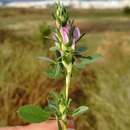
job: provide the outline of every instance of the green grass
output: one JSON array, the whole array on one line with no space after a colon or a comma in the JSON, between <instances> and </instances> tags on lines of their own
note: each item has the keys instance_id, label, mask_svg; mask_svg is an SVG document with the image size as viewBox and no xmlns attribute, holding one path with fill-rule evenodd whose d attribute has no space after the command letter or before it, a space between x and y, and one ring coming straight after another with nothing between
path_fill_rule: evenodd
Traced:
<instances>
[{"instance_id":1,"label":"green grass","mask_svg":"<svg viewBox=\"0 0 130 130\"><path fill-rule=\"evenodd\" d=\"M91 54L97 52L102 53L103 58L99 61L90 65L86 66L85 70L77 71L74 72L72 82L71 91L70 95L74 101L73 106L74 107L81 105L89 105L89 111L76 120L76 124L77 130L130 130L130 106L129 102L130 84L130 36L129 15L125 15L121 10L107 10L103 11L93 10L71 10L71 15L78 20L76 23L81 29L83 33L86 30L87 34L77 46L86 46L88 49L85 54ZM53 88L59 91L64 84L64 79L56 80L49 79L43 74L45 69L47 68L47 64L36 59L38 56L45 55L53 56L52 55L47 48L53 44L40 38L39 26L46 23L55 26L48 14L52 14L46 10L22 9L0 9L0 114L0 126L13 125L18 125L23 124L17 115L16 112L19 106L30 103L31 104L39 104L43 106L47 103L46 97Z\"/></svg>"}]
</instances>

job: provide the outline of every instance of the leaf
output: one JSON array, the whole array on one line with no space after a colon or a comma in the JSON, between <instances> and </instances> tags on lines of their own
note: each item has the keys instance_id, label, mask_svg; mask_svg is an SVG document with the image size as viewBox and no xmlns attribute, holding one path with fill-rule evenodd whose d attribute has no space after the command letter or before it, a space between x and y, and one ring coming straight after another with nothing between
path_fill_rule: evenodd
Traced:
<instances>
[{"instance_id":1,"label":"leaf","mask_svg":"<svg viewBox=\"0 0 130 130\"><path fill-rule=\"evenodd\" d=\"M69 107L72 101L71 97L70 99L69 97L67 104L68 108Z\"/></svg>"},{"instance_id":2,"label":"leaf","mask_svg":"<svg viewBox=\"0 0 130 130\"><path fill-rule=\"evenodd\" d=\"M42 107L30 105L24 105L26 106L22 106L18 111L18 114L21 118L23 121L30 123L40 123L40 122L48 120L49 116L49 113L41 108Z\"/></svg>"},{"instance_id":3,"label":"leaf","mask_svg":"<svg viewBox=\"0 0 130 130\"><path fill-rule=\"evenodd\" d=\"M57 51L58 49L58 47L54 46L56 47L52 47L48 50L53 51Z\"/></svg>"},{"instance_id":4,"label":"leaf","mask_svg":"<svg viewBox=\"0 0 130 130\"><path fill-rule=\"evenodd\" d=\"M76 51L76 52L80 53L86 51L86 48L84 47L79 47L81 48L77 48Z\"/></svg>"},{"instance_id":5,"label":"leaf","mask_svg":"<svg viewBox=\"0 0 130 130\"><path fill-rule=\"evenodd\" d=\"M96 54L86 57L84 57L84 63L87 64L97 61L98 59L102 57L100 54Z\"/></svg>"},{"instance_id":6,"label":"leaf","mask_svg":"<svg viewBox=\"0 0 130 130\"><path fill-rule=\"evenodd\" d=\"M61 71L61 68L59 63L57 64L56 64L54 68L51 69L46 71L45 74L50 78L54 79L62 77L63 75Z\"/></svg>"},{"instance_id":7,"label":"leaf","mask_svg":"<svg viewBox=\"0 0 130 130\"><path fill-rule=\"evenodd\" d=\"M77 68L84 68L86 65L96 61L102 57L100 54L96 54L86 57L84 57L80 58L80 63L75 65Z\"/></svg>"},{"instance_id":8,"label":"leaf","mask_svg":"<svg viewBox=\"0 0 130 130\"><path fill-rule=\"evenodd\" d=\"M51 41L55 41L55 40L50 38L46 36L45 36L42 38L47 39Z\"/></svg>"},{"instance_id":9,"label":"leaf","mask_svg":"<svg viewBox=\"0 0 130 130\"><path fill-rule=\"evenodd\" d=\"M49 95L55 99L59 98L58 97L58 93L54 91L52 91L48 94L51 94Z\"/></svg>"},{"instance_id":10,"label":"leaf","mask_svg":"<svg viewBox=\"0 0 130 130\"><path fill-rule=\"evenodd\" d=\"M50 103L52 102L54 101L49 102L49 103L47 107L48 111L53 114L56 115L57 115L58 111L58 108L56 104L54 103Z\"/></svg>"},{"instance_id":11,"label":"leaf","mask_svg":"<svg viewBox=\"0 0 130 130\"><path fill-rule=\"evenodd\" d=\"M56 64L54 63L57 63L53 60L47 57L38 57L39 60L42 60Z\"/></svg>"},{"instance_id":12,"label":"leaf","mask_svg":"<svg viewBox=\"0 0 130 130\"><path fill-rule=\"evenodd\" d=\"M88 110L88 107L86 106L80 106L80 107L76 109L72 112L72 116L74 117L79 115L82 114Z\"/></svg>"}]
</instances>

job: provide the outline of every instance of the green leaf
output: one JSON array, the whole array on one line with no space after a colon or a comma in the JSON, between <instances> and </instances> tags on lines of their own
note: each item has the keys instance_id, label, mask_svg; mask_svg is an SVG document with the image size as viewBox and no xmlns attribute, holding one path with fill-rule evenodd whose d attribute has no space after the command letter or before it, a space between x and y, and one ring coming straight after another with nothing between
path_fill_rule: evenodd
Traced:
<instances>
[{"instance_id":1,"label":"green leaf","mask_svg":"<svg viewBox=\"0 0 130 130\"><path fill-rule=\"evenodd\" d=\"M52 51L54 51L58 50L58 47L54 46L56 47L52 47L48 50Z\"/></svg>"},{"instance_id":2,"label":"green leaf","mask_svg":"<svg viewBox=\"0 0 130 130\"><path fill-rule=\"evenodd\" d=\"M47 107L47 108L49 112L50 113L56 115L58 114L58 106L54 103L50 103L52 102L54 101L52 101L50 102L49 103Z\"/></svg>"},{"instance_id":3,"label":"green leaf","mask_svg":"<svg viewBox=\"0 0 130 130\"><path fill-rule=\"evenodd\" d=\"M86 48L84 47L79 47L81 48L77 48L76 51L76 52L80 53L86 51Z\"/></svg>"},{"instance_id":4,"label":"green leaf","mask_svg":"<svg viewBox=\"0 0 130 130\"><path fill-rule=\"evenodd\" d=\"M43 38L51 41L55 41L54 40L46 36L45 36ZM45 34L44 33L44 35L45 35Z\"/></svg>"},{"instance_id":5,"label":"green leaf","mask_svg":"<svg viewBox=\"0 0 130 130\"><path fill-rule=\"evenodd\" d=\"M55 79L62 77L62 74L56 72L56 70L50 69L52 70L48 70L44 73L50 78Z\"/></svg>"},{"instance_id":6,"label":"green leaf","mask_svg":"<svg viewBox=\"0 0 130 130\"><path fill-rule=\"evenodd\" d=\"M28 105L27 105L20 107L20 109L18 110L18 114L23 121L30 123L40 123L40 122L48 120L49 116L49 113L40 107L38 106Z\"/></svg>"},{"instance_id":7,"label":"green leaf","mask_svg":"<svg viewBox=\"0 0 130 130\"><path fill-rule=\"evenodd\" d=\"M76 67L79 68L84 68L86 65L96 61L102 57L100 54L96 54L86 57L84 57L80 58L80 63L79 64L75 64Z\"/></svg>"},{"instance_id":8,"label":"green leaf","mask_svg":"<svg viewBox=\"0 0 130 130\"><path fill-rule=\"evenodd\" d=\"M58 64L60 63L56 64L54 68L51 69L46 71L45 73L48 77L53 79L60 78L64 75L62 74L60 64Z\"/></svg>"},{"instance_id":9,"label":"green leaf","mask_svg":"<svg viewBox=\"0 0 130 130\"><path fill-rule=\"evenodd\" d=\"M86 106L80 106L80 107L74 110L72 114L73 117L77 116L81 114L82 114L88 110L88 107Z\"/></svg>"},{"instance_id":10,"label":"green leaf","mask_svg":"<svg viewBox=\"0 0 130 130\"><path fill-rule=\"evenodd\" d=\"M54 101L56 104L58 101L58 99L61 94L60 93L62 92L59 93L55 91L51 91L49 94L50 96ZM52 102L51 101L51 103L52 103Z\"/></svg>"},{"instance_id":11,"label":"green leaf","mask_svg":"<svg viewBox=\"0 0 130 130\"><path fill-rule=\"evenodd\" d=\"M41 60L53 63L55 64L56 62L53 60L47 57L38 57L39 60Z\"/></svg>"}]
</instances>

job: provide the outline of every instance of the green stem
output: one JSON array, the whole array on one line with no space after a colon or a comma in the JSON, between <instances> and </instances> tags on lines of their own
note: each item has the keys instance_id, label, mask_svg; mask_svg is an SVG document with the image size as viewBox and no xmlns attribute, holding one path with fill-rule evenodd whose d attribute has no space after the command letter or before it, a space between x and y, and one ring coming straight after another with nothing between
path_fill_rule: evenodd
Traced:
<instances>
[{"instance_id":1,"label":"green stem","mask_svg":"<svg viewBox=\"0 0 130 130\"><path fill-rule=\"evenodd\" d=\"M72 70L72 64L69 64L66 69L67 70L66 81L66 101L68 101L69 95L68 97L69 93L69 90L71 78Z\"/></svg>"},{"instance_id":2,"label":"green stem","mask_svg":"<svg viewBox=\"0 0 130 130\"><path fill-rule=\"evenodd\" d=\"M62 120L60 120L61 130L68 130L67 126L67 122L66 122Z\"/></svg>"},{"instance_id":3,"label":"green stem","mask_svg":"<svg viewBox=\"0 0 130 130\"><path fill-rule=\"evenodd\" d=\"M72 63L66 64L68 63L63 62L66 69L66 73L67 71L66 76L66 81L65 94L65 99L67 103L69 99L69 91L71 78L72 70ZM68 129L67 126L67 113L65 113L67 112L63 113L62 118L60 121L60 122L62 129L63 130L67 130Z\"/></svg>"}]
</instances>

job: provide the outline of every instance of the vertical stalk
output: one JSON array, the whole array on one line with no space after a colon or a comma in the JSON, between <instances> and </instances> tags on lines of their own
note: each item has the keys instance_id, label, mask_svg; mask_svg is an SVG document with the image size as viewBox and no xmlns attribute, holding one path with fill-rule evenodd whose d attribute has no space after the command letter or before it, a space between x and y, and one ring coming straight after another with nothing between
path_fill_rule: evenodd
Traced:
<instances>
[{"instance_id":1,"label":"vertical stalk","mask_svg":"<svg viewBox=\"0 0 130 130\"><path fill-rule=\"evenodd\" d=\"M66 73L67 71L66 76L66 81L65 94L65 99L67 103L69 99L69 90L71 78L72 70L72 63L67 64L64 62L63 62L66 69ZM63 112L62 119L60 120L60 124L62 129L60 130L68 130L67 125L67 113L65 112L64 114Z\"/></svg>"},{"instance_id":2,"label":"vertical stalk","mask_svg":"<svg viewBox=\"0 0 130 130\"><path fill-rule=\"evenodd\" d=\"M68 101L69 95L68 97L69 93L69 90L71 78L72 70L72 64L70 63L66 68L67 72L66 79L66 101Z\"/></svg>"},{"instance_id":3,"label":"vertical stalk","mask_svg":"<svg viewBox=\"0 0 130 130\"><path fill-rule=\"evenodd\" d=\"M63 121L65 120L60 120L61 130L68 130L67 126L67 122Z\"/></svg>"}]
</instances>

